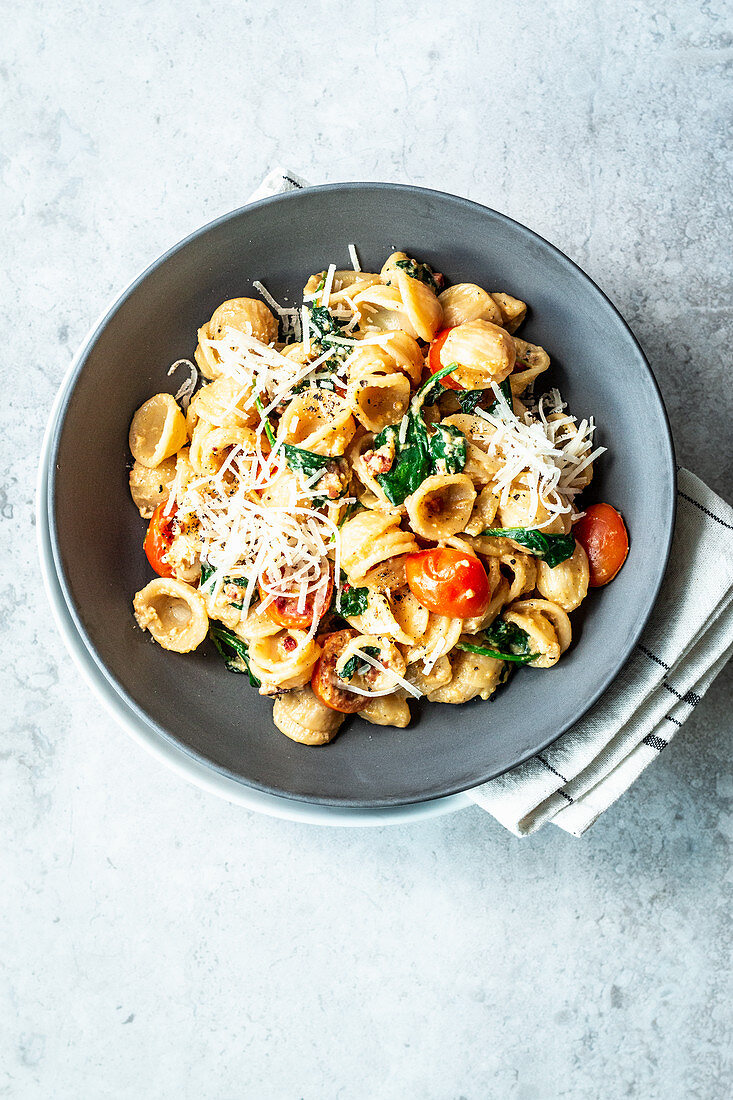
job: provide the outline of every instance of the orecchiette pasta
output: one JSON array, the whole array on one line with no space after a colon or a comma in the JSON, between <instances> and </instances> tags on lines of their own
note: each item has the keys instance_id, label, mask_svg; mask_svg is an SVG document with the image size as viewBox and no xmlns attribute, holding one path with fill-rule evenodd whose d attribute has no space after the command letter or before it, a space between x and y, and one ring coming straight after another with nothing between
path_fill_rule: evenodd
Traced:
<instances>
[{"instance_id":1,"label":"orecchiette pasta","mask_svg":"<svg viewBox=\"0 0 733 1100\"><path fill-rule=\"evenodd\" d=\"M149 631L157 643L166 649L181 653L185 653L197 648L205 638L208 630L208 618L203 600L199 592L190 585L178 579L159 577L148 583L135 597L133 603L135 616L141 628Z\"/></svg>"},{"instance_id":2,"label":"orecchiette pasta","mask_svg":"<svg viewBox=\"0 0 733 1100\"><path fill-rule=\"evenodd\" d=\"M136 460L129 474L130 492L133 500L143 518L150 519L156 508L167 500L169 492L175 478L176 466L176 460L175 456L171 456L153 468L146 466Z\"/></svg>"},{"instance_id":3,"label":"orecchiette pasta","mask_svg":"<svg viewBox=\"0 0 733 1100\"><path fill-rule=\"evenodd\" d=\"M593 448L593 420L571 417L556 389L535 398L534 385L551 364L546 350L513 334L528 313L524 301L467 281L446 288L444 275L400 250L393 252L377 272L360 272L353 247L354 270L329 267L306 280L303 309L277 306L261 283L254 283L278 316L260 299L241 297L223 302L199 330L194 357L203 381L186 383L185 412L168 392L154 395L132 416L130 495L148 526L144 551L158 576L133 597L134 618L162 647L185 654L210 636L231 671L245 672L262 695L274 696L273 722L283 734L302 745L325 745L337 734L346 714L358 713L369 723L404 728L409 722L412 697L453 704L491 697L514 667L549 668L571 644L570 613L586 598L596 564L573 534L575 520L584 516L577 496L589 485L601 448Z\"/></svg>"},{"instance_id":4,"label":"orecchiette pasta","mask_svg":"<svg viewBox=\"0 0 733 1100\"><path fill-rule=\"evenodd\" d=\"M160 393L149 399L139 408L132 419L129 435L129 447L134 459L144 467L155 468L177 452L187 442L186 422L179 407L171 395Z\"/></svg>"}]
</instances>

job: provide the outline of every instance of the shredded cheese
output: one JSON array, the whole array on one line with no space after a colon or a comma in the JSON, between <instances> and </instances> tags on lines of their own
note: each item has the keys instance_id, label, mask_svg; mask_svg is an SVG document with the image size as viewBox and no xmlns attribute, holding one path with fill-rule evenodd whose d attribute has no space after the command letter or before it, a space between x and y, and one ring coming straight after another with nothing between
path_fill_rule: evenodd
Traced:
<instances>
[{"instance_id":1,"label":"shredded cheese","mask_svg":"<svg viewBox=\"0 0 733 1100\"><path fill-rule=\"evenodd\" d=\"M354 243L348 245L348 249L352 265L354 271L361 272L362 270Z\"/></svg>"},{"instance_id":2,"label":"shredded cheese","mask_svg":"<svg viewBox=\"0 0 733 1100\"><path fill-rule=\"evenodd\" d=\"M185 380L174 395L174 399L180 402L184 412L186 412L191 399L195 391L198 381L199 374L196 365L188 359L179 359L173 363L167 372L168 376L172 375L179 367L184 366L188 368L190 373L189 377Z\"/></svg>"}]
</instances>

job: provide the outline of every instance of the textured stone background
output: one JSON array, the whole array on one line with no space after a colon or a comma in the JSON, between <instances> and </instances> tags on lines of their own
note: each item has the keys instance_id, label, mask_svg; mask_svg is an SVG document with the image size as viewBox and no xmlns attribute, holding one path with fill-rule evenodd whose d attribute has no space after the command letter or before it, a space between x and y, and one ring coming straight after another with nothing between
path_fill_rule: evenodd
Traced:
<instances>
[{"instance_id":1,"label":"textured stone background","mask_svg":"<svg viewBox=\"0 0 733 1100\"><path fill-rule=\"evenodd\" d=\"M723 1098L731 1094L726 873L729 869L731 678L722 675L670 750L581 842L552 829L520 843L476 809L419 826L359 832L307 828L254 816L187 786L124 737L81 684L52 626L38 578L33 541L33 482L43 423L74 348L108 299L163 249L206 220L240 204L273 164L284 163L315 182L359 179L410 181L466 195L506 212L553 240L595 278L630 320L652 361L673 420L679 459L723 493L730 485L730 126L732 35L724 1L454 3L223 3L43 0L23 6L2 0L2 151L4 391L0 472L2 762L0 912L0 1096L31 1098L366 1098L440 1100L499 1098Z\"/></svg>"}]
</instances>

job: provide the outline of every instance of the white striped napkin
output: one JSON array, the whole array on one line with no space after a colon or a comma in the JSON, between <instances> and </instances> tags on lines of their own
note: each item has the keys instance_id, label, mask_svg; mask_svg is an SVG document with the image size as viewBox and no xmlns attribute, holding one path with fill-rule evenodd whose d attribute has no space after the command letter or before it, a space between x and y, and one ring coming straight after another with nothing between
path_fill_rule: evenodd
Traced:
<instances>
[{"instance_id":1,"label":"white striped napkin","mask_svg":"<svg viewBox=\"0 0 733 1100\"><path fill-rule=\"evenodd\" d=\"M466 793L517 836L529 835L550 822L580 837L626 790L676 734L733 652L733 509L686 469L678 470L678 509L670 560L657 603L635 651L618 677L586 716L545 751L519 767ZM281 168L268 174L250 201L308 186L302 178Z\"/></svg>"}]
</instances>

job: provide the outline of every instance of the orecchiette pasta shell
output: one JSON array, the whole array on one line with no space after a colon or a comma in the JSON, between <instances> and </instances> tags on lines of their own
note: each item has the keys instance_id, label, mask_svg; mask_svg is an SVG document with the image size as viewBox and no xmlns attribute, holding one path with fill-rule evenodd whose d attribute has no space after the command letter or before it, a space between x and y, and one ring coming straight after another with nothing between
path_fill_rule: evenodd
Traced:
<instances>
[{"instance_id":1,"label":"orecchiette pasta shell","mask_svg":"<svg viewBox=\"0 0 733 1100\"><path fill-rule=\"evenodd\" d=\"M349 407L343 398L329 391L310 388L303 393L293 398L282 415L278 429L278 436L286 442L317 454L332 457L342 455L353 437L356 426Z\"/></svg>"},{"instance_id":2,"label":"orecchiette pasta shell","mask_svg":"<svg viewBox=\"0 0 733 1100\"><path fill-rule=\"evenodd\" d=\"M230 428L256 426L259 422L259 414L255 406L247 407L253 393L251 387L243 387L231 377L221 377L199 389L191 400L187 414L190 435L200 418L212 426Z\"/></svg>"},{"instance_id":3,"label":"orecchiette pasta shell","mask_svg":"<svg viewBox=\"0 0 733 1100\"><path fill-rule=\"evenodd\" d=\"M406 583L406 577L404 555L399 555L380 562L366 573L362 581L363 585L378 592L390 592L404 587Z\"/></svg>"},{"instance_id":4,"label":"orecchiette pasta shell","mask_svg":"<svg viewBox=\"0 0 733 1100\"><path fill-rule=\"evenodd\" d=\"M470 518L464 529L467 534L477 536L485 529L490 528L495 518L499 502L499 497L491 485L486 485L479 493L474 504Z\"/></svg>"},{"instance_id":5,"label":"orecchiette pasta shell","mask_svg":"<svg viewBox=\"0 0 733 1100\"><path fill-rule=\"evenodd\" d=\"M500 575L498 581L494 581L490 578L492 596L489 605L482 615L464 620L463 629L466 634L476 634L485 629L495 620L502 610L510 601L510 585L506 578ZM498 559L491 559L493 564L495 561L498 570Z\"/></svg>"},{"instance_id":6,"label":"orecchiette pasta shell","mask_svg":"<svg viewBox=\"0 0 733 1100\"><path fill-rule=\"evenodd\" d=\"M397 286L387 286L380 283L359 291L352 300L362 316L360 327L367 326L385 331L402 330L414 338L418 334L410 319Z\"/></svg>"},{"instance_id":7,"label":"orecchiette pasta shell","mask_svg":"<svg viewBox=\"0 0 733 1100\"><path fill-rule=\"evenodd\" d=\"M384 594L369 588L367 610L360 615L347 617L348 624L363 634L374 634L389 637L400 643L410 644L414 641L414 637L404 631L402 621L394 611L395 603L390 604Z\"/></svg>"},{"instance_id":8,"label":"orecchiette pasta shell","mask_svg":"<svg viewBox=\"0 0 733 1100\"><path fill-rule=\"evenodd\" d=\"M500 309L502 318L499 323L509 332L513 333L525 319L527 311L527 304L503 292L492 292L491 297Z\"/></svg>"},{"instance_id":9,"label":"orecchiette pasta shell","mask_svg":"<svg viewBox=\"0 0 733 1100\"><path fill-rule=\"evenodd\" d=\"M322 704L316 697L308 685L296 690L289 691L275 698L273 709L273 722L280 731L292 740L305 745L314 746L326 744L332 740L344 720L344 715Z\"/></svg>"},{"instance_id":10,"label":"orecchiette pasta shell","mask_svg":"<svg viewBox=\"0 0 733 1100\"><path fill-rule=\"evenodd\" d=\"M261 611L258 604L251 606L245 618L240 620L236 628L237 635L248 644L260 639L277 635L282 629L281 624L274 619L271 609L271 605Z\"/></svg>"},{"instance_id":11,"label":"orecchiette pasta shell","mask_svg":"<svg viewBox=\"0 0 733 1100\"><path fill-rule=\"evenodd\" d=\"M363 511L350 518L341 529L341 563L351 583L358 584L371 570L382 562L417 550L418 546L412 533L401 530L399 514L394 512Z\"/></svg>"},{"instance_id":12,"label":"orecchiette pasta shell","mask_svg":"<svg viewBox=\"0 0 733 1100\"><path fill-rule=\"evenodd\" d=\"M415 492L405 500L411 527L415 533L429 540L445 539L464 529L471 515L476 494L473 482L466 474L433 475L425 479Z\"/></svg>"},{"instance_id":13,"label":"orecchiette pasta shell","mask_svg":"<svg viewBox=\"0 0 733 1100\"><path fill-rule=\"evenodd\" d=\"M586 597L589 583L589 567L587 555L580 543L576 543L576 547L571 557L552 568L544 561L538 561L536 587L543 597L558 605L567 613L576 609Z\"/></svg>"},{"instance_id":14,"label":"orecchiette pasta shell","mask_svg":"<svg viewBox=\"0 0 733 1100\"><path fill-rule=\"evenodd\" d=\"M197 531L184 530L175 534L166 553L166 561L173 571L176 578L183 581L192 582L200 578L201 566L199 554L200 544Z\"/></svg>"},{"instance_id":15,"label":"orecchiette pasta shell","mask_svg":"<svg viewBox=\"0 0 733 1100\"><path fill-rule=\"evenodd\" d=\"M430 671L426 673L422 663L413 663L407 668L406 679L426 695L448 684L452 678L453 673L449 657L444 655L435 662Z\"/></svg>"},{"instance_id":16,"label":"orecchiette pasta shell","mask_svg":"<svg viewBox=\"0 0 733 1100\"><path fill-rule=\"evenodd\" d=\"M412 664L418 661L432 661L450 652L455 645L463 631L463 620L435 614L430 612L427 629L420 639L406 651L405 658L408 665Z\"/></svg>"},{"instance_id":17,"label":"orecchiette pasta shell","mask_svg":"<svg viewBox=\"0 0 733 1100\"><path fill-rule=\"evenodd\" d=\"M503 569L511 574L510 588L507 600L509 602L516 600L520 596L533 590L536 584L537 570L537 559L528 554L516 551L502 555L499 560Z\"/></svg>"},{"instance_id":18,"label":"orecchiette pasta shell","mask_svg":"<svg viewBox=\"0 0 733 1100\"><path fill-rule=\"evenodd\" d=\"M138 461L135 462L129 476L130 491L132 498L142 517L150 520L155 509L167 499L175 477L176 463L175 457L171 456L154 468L147 467Z\"/></svg>"},{"instance_id":19,"label":"orecchiette pasta shell","mask_svg":"<svg viewBox=\"0 0 733 1100\"><path fill-rule=\"evenodd\" d=\"M428 628L430 613L417 599L408 587L404 587L393 593L390 601L392 613L399 627L401 635L397 640L411 645L423 638Z\"/></svg>"},{"instance_id":20,"label":"orecchiette pasta shell","mask_svg":"<svg viewBox=\"0 0 733 1100\"><path fill-rule=\"evenodd\" d=\"M415 338L406 332L398 330L388 334L382 341L380 347L383 354L387 356L396 369L400 370L409 377L413 385L417 385L420 381L424 365L424 358L420 346Z\"/></svg>"},{"instance_id":21,"label":"orecchiette pasta shell","mask_svg":"<svg viewBox=\"0 0 733 1100\"><path fill-rule=\"evenodd\" d=\"M389 695L368 700L367 704L359 712L360 717L373 724L402 728L409 726L411 717L404 690L400 690Z\"/></svg>"},{"instance_id":22,"label":"orecchiette pasta shell","mask_svg":"<svg viewBox=\"0 0 733 1100\"><path fill-rule=\"evenodd\" d=\"M346 398L349 407L357 418L369 431L378 432L385 427L401 420L407 410L410 400L410 383L408 378L400 372L388 375L371 374L349 383Z\"/></svg>"},{"instance_id":23,"label":"orecchiette pasta shell","mask_svg":"<svg viewBox=\"0 0 733 1100\"><path fill-rule=\"evenodd\" d=\"M511 374L515 359L515 349L511 338L505 330L488 321L478 320L459 325L450 331L441 348L440 357L442 365L458 364L452 375L460 385L467 389L487 388L492 382L500 383Z\"/></svg>"},{"instance_id":24,"label":"orecchiette pasta shell","mask_svg":"<svg viewBox=\"0 0 733 1100\"><path fill-rule=\"evenodd\" d=\"M460 283L445 289L438 297L443 310L443 326L452 327L474 320L487 320L498 325L503 325L502 313L498 305L488 293L476 284L468 283Z\"/></svg>"},{"instance_id":25,"label":"orecchiette pasta shell","mask_svg":"<svg viewBox=\"0 0 733 1100\"><path fill-rule=\"evenodd\" d=\"M313 639L308 639L306 632L298 630L282 630L278 634L262 636L253 640L249 646L249 655L252 672L261 680L260 694L265 695L275 694L278 690L302 687L310 680L313 668L319 656L320 649ZM296 647L291 648L293 641Z\"/></svg>"},{"instance_id":26,"label":"orecchiette pasta shell","mask_svg":"<svg viewBox=\"0 0 733 1100\"><path fill-rule=\"evenodd\" d=\"M511 391L515 395L520 395L535 381L538 376L550 367L550 357L543 348L526 342L514 336L513 341L516 353L514 371L510 378Z\"/></svg>"},{"instance_id":27,"label":"orecchiette pasta shell","mask_svg":"<svg viewBox=\"0 0 733 1100\"><path fill-rule=\"evenodd\" d=\"M278 322L267 306L260 300L248 298L239 298L226 301L216 309L208 325L209 339L218 340L223 338L228 327L250 336L263 343L270 344L278 338Z\"/></svg>"},{"instance_id":28,"label":"orecchiette pasta shell","mask_svg":"<svg viewBox=\"0 0 733 1100\"><path fill-rule=\"evenodd\" d=\"M216 473L225 461L231 447L241 447L246 454L253 454L256 449L256 435L251 429L243 427L214 427L205 420L200 420L193 431L190 446L189 459L194 470L200 473L210 475Z\"/></svg>"},{"instance_id":29,"label":"orecchiette pasta shell","mask_svg":"<svg viewBox=\"0 0 733 1100\"><path fill-rule=\"evenodd\" d=\"M396 283L397 276L401 270L397 263L406 263L410 259L405 252L399 251L394 251L386 260L380 272L380 278L381 282L387 284Z\"/></svg>"},{"instance_id":30,"label":"orecchiette pasta shell","mask_svg":"<svg viewBox=\"0 0 733 1100\"><path fill-rule=\"evenodd\" d=\"M389 355L380 346L364 344L366 345L357 346L347 360L348 379L351 384L363 378L377 374L387 375L393 373L395 368Z\"/></svg>"},{"instance_id":31,"label":"orecchiette pasta shell","mask_svg":"<svg viewBox=\"0 0 733 1100\"><path fill-rule=\"evenodd\" d=\"M571 642L572 632L570 621L565 611L558 605L547 600L532 598L511 603L502 616L506 621L515 623L529 635L531 651L539 654L538 658L529 663L531 667L542 668L552 667Z\"/></svg>"},{"instance_id":32,"label":"orecchiette pasta shell","mask_svg":"<svg viewBox=\"0 0 733 1100\"><path fill-rule=\"evenodd\" d=\"M483 418L472 414L456 413L444 418L442 422L458 428L464 436L482 450L487 451L496 432L496 427Z\"/></svg>"},{"instance_id":33,"label":"orecchiette pasta shell","mask_svg":"<svg viewBox=\"0 0 733 1100\"><path fill-rule=\"evenodd\" d=\"M397 283L408 318L418 337L428 342L432 341L435 336L442 326L443 314L441 305L434 291L424 283L406 274L402 269L398 269Z\"/></svg>"},{"instance_id":34,"label":"orecchiette pasta shell","mask_svg":"<svg viewBox=\"0 0 733 1100\"><path fill-rule=\"evenodd\" d=\"M168 650L184 653L194 650L206 637L209 622L203 599L191 585L174 578L156 578L135 595L133 606L136 620L143 630L148 630L159 645Z\"/></svg>"},{"instance_id":35,"label":"orecchiette pasta shell","mask_svg":"<svg viewBox=\"0 0 733 1100\"><path fill-rule=\"evenodd\" d=\"M187 441L186 422L179 407L171 394L160 393L147 400L137 411L132 420L129 432L129 446L135 460L145 466L152 468L159 466L163 461L176 453Z\"/></svg>"},{"instance_id":36,"label":"orecchiette pasta shell","mask_svg":"<svg viewBox=\"0 0 733 1100\"><path fill-rule=\"evenodd\" d=\"M430 702L441 702L451 704L460 704L477 697L488 700L503 681L505 662L493 659L485 655L476 654L456 649L450 656L452 676L447 684L428 692L427 697Z\"/></svg>"},{"instance_id":37,"label":"orecchiette pasta shell","mask_svg":"<svg viewBox=\"0 0 733 1100\"><path fill-rule=\"evenodd\" d=\"M377 273L357 272L351 269L337 269L334 273L331 296L332 303L342 301L347 294L350 296L360 290L380 282L380 277ZM304 295L311 298L322 286L327 273L323 271L310 276L304 287Z\"/></svg>"}]
</instances>

